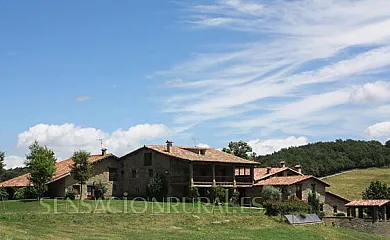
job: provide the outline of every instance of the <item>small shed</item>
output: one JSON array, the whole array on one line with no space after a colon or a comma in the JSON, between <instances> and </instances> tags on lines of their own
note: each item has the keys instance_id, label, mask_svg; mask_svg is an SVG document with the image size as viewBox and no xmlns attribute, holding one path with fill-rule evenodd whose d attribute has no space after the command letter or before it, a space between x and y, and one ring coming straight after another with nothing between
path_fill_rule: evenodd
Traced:
<instances>
[{"instance_id":1,"label":"small shed","mask_svg":"<svg viewBox=\"0 0 390 240\"><path fill-rule=\"evenodd\" d=\"M384 200L358 200L352 201L344 205L347 207L347 216L351 216L356 218L356 209L358 209L358 218L363 218L363 211L364 209L368 209L372 210L372 220L375 222L379 221L383 221L385 222L389 220L387 212L390 210L390 200L382 199Z\"/></svg>"}]
</instances>

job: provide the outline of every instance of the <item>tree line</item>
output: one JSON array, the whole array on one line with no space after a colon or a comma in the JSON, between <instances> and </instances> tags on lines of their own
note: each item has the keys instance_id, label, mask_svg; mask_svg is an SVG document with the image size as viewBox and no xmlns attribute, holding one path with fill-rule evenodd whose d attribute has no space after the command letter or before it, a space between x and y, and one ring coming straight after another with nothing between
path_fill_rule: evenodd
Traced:
<instances>
[{"instance_id":1,"label":"tree line","mask_svg":"<svg viewBox=\"0 0 390 240\"><path fill-rule=\"evenodd\" d=\"M237 156L246 159L258 161L262 167L278 167L281 161L285 161L287 166L292 167L296 165L301 165L304 174L315 175L313 176L321 177L353 169L376 167L383 167L390 166L390 140L383 145L380 141L343 140L339 139L332 142L318 142L309 144L304 146L284 148L277 152L263 156L258 156L253 152L251 147L244 141L234 142L230 142L227 148L223 148L223 151Z\"/></svg>"},{"instance_id":2,"label":"tree line","mask_svg":"<svg viewBox=\"0 0 390 240\"><path fill-rule=\"evenodd\" d=\"M287 166L293 167L293 166L298 164L302 166L303 173L321 177L353 169L361 169L373 167L383 167L390 166L390 141L387 141L385 145L378 141L344 140L339 139L333 142L318 142L298 147L292 147L284 149L269 155L256 157L256 161L260 162L262 166L271 166L275 167L279 166L280 161L285 161Z\"/></svg>"}]
</instances>

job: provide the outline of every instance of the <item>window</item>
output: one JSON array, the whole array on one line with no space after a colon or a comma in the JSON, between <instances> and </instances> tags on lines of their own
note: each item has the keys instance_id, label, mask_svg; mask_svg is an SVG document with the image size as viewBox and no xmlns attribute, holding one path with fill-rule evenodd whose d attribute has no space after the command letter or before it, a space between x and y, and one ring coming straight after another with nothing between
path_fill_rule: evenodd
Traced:
<instances>
[{"instance_id":1,"label":"window","mask_svg":"<svg viewBox=\"0 0 390 240\"><path fill-rule=\"evenodd\" d=\"M235 168L235 175L238 176L249 176L250 174L250 168L248 167L239 167Z\"/></svg>"},{"instance_id":2,"label":"window","mask_svg":"<svg viewBox=\"0 0 390 240\"><path fill-rule=\"evenodd\" d=\"M333 213L337 213L338 211L338 210L337 206L333 206Z\"/></svg>"},{"instance_id":3,"label":"window","mask_svg":"<svg viewBox=\"0 0 390 240\"><path fill-rule=\"evenodd\" d=\"M121 178L123 181L124 177L124 170L121 170Z\"/></svg>"},{"instance_id":4,"label":"window","mask_svg":"<svg viewBox=\"0 0 390 240\"><path fill-rule=\"evenodd\" d=\"M150 178L152 178L154 176L153 171L153 169L148 169L148 173Z\"/></svg>"},{"instance_id":5,"label":"window","mask_svg":"<svg viewBox=\"0 0 390 240\"><path fill-rule=\"evenodd\" d=\"M136 192L138 195L140 191L139 188L136 188Z\"/></svg>"},{"instance_id":6,"label":"window","mask_svg":"<svg viewBox=\"0 0 390 240\"><path fill-rule=\"evenodd\" d=\"M117 181L117 169L115 168L109 168L109 181Z\"/></svg>"},{"instance_id":7,"label":"window","mask_svg":"<svg viewBox=\"0 0 390 240\"><path fill-rule=\"evenodd\" d=\"M132 170L132 178L137 178L137 170L133 169L135 170Z\"/></svg>"},{"instance_id":8,"label":"window","mask_svg":"<svg viewBox=\"0 0 390 240\"><path fill-rule=\"evenodd\" d=\"M116 186L117 185L113 184L113 192L116 192Z\"/></svg>"},{"instance_id":9,"label":"window","mask_svg":"<svg viewBox=\"0 0 390 240\"><path fill-rule=\"evenodd\" d=\"M152 164L152 153L144 153L144 166L151 166Z\"/></svg>"},{"instance_id":10,"label":"window","mask_svg":"<svg viewBox=\"0 0 390 240\"><path fill-rule=\"evenodd\" d=\"M124 162L122 160L121 165L123 168L124 166Z\"/></svg>"}]
</instances>

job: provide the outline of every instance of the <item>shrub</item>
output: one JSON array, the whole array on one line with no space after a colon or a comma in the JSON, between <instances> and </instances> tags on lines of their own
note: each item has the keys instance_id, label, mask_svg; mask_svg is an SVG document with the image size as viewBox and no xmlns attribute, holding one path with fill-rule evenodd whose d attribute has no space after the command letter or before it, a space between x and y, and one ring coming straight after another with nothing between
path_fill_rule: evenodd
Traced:
<instances>
[{"instance_id":1,"label":"shrub","mask_svg":"<svg viewBox=\"0 0 390 240\"><path fill-rule=\"evenodd\" d=\"M148 185L147 186L147 193L148 197L155 198L161 201L162 201L164 197L166 197L168 189L166 181L166 179L158 174L156 174L150 181Z\"/></svg>"},{"instance_id":2,"label":"shrub","mask_svg":"<svg viewBox=\"0 0 390 240\"><path fill-rule=\"evenodd\" d=\"M75 189L72 187L68 187L66 190L65 200L66 199L75 200L76 196L79 194L76 189Z\"/></svg>"},{"instance_id":3,"label":"shrub","mask_svg":"<svg viewBox=\"0 0 390 240\"><path fill-rule=\"evenodd\" d=\"M238 191L234 191L236 192L233 192L232 196L229 201L231 203L229 204L236 205L239 203L240 197L240 193Z\"/></svg>"},{"instance_id":4,"label":"shrub","mask_svg":"<svg viewBox=\"0 0 390 240\"><path fill-rule=\"evenodd\" d=\"M347 215L344 213L336 213L335 216L340 217L344 217Z\"/></svg>"},{"instance_id":5,"label":"shrub","mask_svg":"<svg viewBox=\"0 0 390 240\"><path fill-rule=\"evenodd\" d=\"M0 200L7 200L9 196L8 192L6 191L4 187L0 187Z\"/></svg>"},{"instance_id":6,"label":"shrub","mask_svg":"<svg viewBox=\"0 0 390 240\"><path fill-rule=\"evenodd\" d=\"M269 186L264 186L261 193L261 197L262 197L264 201L275 200L281 200L281 193L280 189L275 187Z\"/></svg>"},{"instance_id":7,"label":"shrub","mask_svg":"<svg viewBox=\"0 0 390 240\"><path fill-rule=\"evenodd\" d=\"M263 203L263 205L266 211L266 214L271 216L275 216L279 214L283 215L287 214L298 213L302 214L303 213L308 213L310 210L310 206L306 203L299 201L281 201L269 200Z\"/></svg>"},{"instance_id":8,"label":"shrub","mask_svg":"<svg viewBox=\"0 0 390 240\"><path fill-rule=\"evenodd\" d=\"M14 194L14 199L36 199L38 197L38 193L36 189L32 187L24 187L17 189L15 193Z\"/></svg>"},{"instance_id":9,"label":"shrub","mask_svg":"<svg viewBox=\"0 0 390 240\"><path fill-rule=\"evenodd\" d=\"M187 198L192 201L193 201L199 198L200 195L197 187L193 187L189 186L188 189L187 194Z\"/></svg>"},{"instance_id":10,"label":"shrub","mask_svg":"<svg viewBox=\"0 0 390 240\"><path fill-rule=\"evenodd\" d=\"M317 197L315 192L310 192L308 195L308 204L309 204L311 208L311 212L316 214L318 215L320 213L321 209L321 205L319 199Z\"/></svg>"},{"instance_id":11,"label":"shrub","mask_svg":"<svg viewBox=\"0 0 390 240\"><path fill-rule=\"evenodd\" d=\"M224 202L225 201L226 191L227 193L226 189L221 186L212 186L208 192L208 197L212 200L210 201L214 202L218 199L220 202Z\"/></svg>"},{"instance_id":12,"label":"shrub","mask_svg":"<svg viewBox=\"0 0 390 240\"><path fill-rule=\"evenodd\" d=\"M104 184L100 182L99 183L95 185L94 198L97 199L104 199L104 196L108 190L108 187Z\"/></svg>"}]
</instances>

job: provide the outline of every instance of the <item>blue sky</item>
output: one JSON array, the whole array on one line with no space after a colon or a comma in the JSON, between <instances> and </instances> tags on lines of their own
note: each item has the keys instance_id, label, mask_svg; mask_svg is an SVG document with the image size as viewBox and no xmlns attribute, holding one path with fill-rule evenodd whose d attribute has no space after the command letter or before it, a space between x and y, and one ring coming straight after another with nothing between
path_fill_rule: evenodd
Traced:
<instances>
[{"instance_id":1,"label":"blue sky","mask_svg":"<svg viewBox=\"0 0 390 240\"><path fill-rule=\"evenodd\" d=\"M244 140L249 142L257 153L266 154L284 147L301 145L309 142L333 140L338 138L376 139L383 142L390 138L390 70L390 3L386 0L348 0L238 1L118 1L114 3L103 1L0 1L0 79L2 86L0 103L3 113L0 135L0 146L7 154L6 164L10 167L20 165L29 144L36 139L55 150L59 158L69 157L74 150L83 149L93 152L99 152L99 138L103 138L106 146L118 156L147 143L162 144L168 138L181 145L191 145L195 136L198 143L222 149L231 140Z\"/></svg>"}]
</instances>

